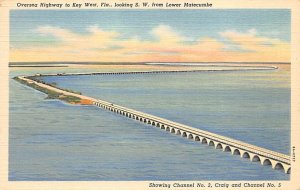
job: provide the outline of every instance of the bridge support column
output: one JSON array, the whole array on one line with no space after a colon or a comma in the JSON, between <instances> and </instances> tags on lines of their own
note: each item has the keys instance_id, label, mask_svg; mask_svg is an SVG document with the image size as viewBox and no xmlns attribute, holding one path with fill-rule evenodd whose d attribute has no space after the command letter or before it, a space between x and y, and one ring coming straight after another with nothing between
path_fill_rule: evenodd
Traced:
<instances>
[{"instance_id":1,"label":"bridge support column","mask_svg":"<svg viewBox=\"0 0 300 190\"><path fill-rule=\"evenodd\" d=\"M255 149L255 146L252 147L248 145L241 142L234 143L235 141L228 138L227 139L221 136L215 135L215 136L187 127L183 125L174 123L167 120L161 119L157 119L151 115L143 114L139 114L135 111L131 111L128 109L122 108L117 105L107 103L100 101L92 101L93 105L97 106L106 110L114 112L124 116L150 125L164 130L174 134L182 136L195 141L198 141L203 144L207 144L208 146L212 146L216 149L220 149L226 152L231 152L232 155L238 155L242 158L247 158L254 162L259 162L263 165L270 165L273 169L277 170L281 170L288 174L291 172L291 168L290 164L289 157L285 155L260 148L259 147Z\"/></svg>"},{"instance_id":2,"label":"bridge support column","mask_svg":"<svg viewBox=\"0 0 300 190\"><path fill-rule=\"evenodd\" d=\"M290 174L291 170L291 169L290 165L285 164L281 164L283 165L284 172L287 174ZM276 168L275 167L275 169L276 169Z\"/></svg>"}]
</instances>

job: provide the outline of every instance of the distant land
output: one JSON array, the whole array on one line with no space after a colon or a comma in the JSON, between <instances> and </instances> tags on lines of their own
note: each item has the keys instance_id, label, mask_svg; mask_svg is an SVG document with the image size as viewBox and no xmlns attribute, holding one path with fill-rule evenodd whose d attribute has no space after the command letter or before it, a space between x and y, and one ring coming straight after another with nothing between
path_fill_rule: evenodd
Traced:
<instances>
[{"instance_id":1,"label":"distant land","mask_svg":"<svg viewBox=\"0 0 300 190\"><path fill-rule=\"evenodd\" d=\"M45 65L37 65L39 64L35 65L30 65L21 64L17 65L9 65L9 67L69 67L66 65L47 65L49 64Z\"/></svg>"},{"instance_id":2,"label":"distant land","mask_svg":"<svg viewBox=\"0 0 300 190\"><path fill-rule=\"evenodd\" d=\"M255 64L290 64L290 62L65 62L61 61L63 62L9 62L9 67L57 67L67 67L66 65L71 64L86 65L146 65L156 63L154 64L160 65L158 64L174 63L174 64L178 63L197 64L202 64L200 63L207 64ZM57 66L59 65L64 65L66 66ZM185 65L180 65L183 66Z\"/></svg>"}]
</instances>

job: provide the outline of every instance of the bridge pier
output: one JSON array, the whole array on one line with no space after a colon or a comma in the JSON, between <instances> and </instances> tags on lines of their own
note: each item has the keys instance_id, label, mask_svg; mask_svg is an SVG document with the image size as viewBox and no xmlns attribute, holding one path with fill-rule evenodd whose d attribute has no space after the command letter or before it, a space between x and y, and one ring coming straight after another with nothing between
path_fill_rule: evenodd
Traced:
<instances>
[{"instance_id":1,"label":"bridge pier","mask_svg":"<svg viewBox=\"0 0 300 190\"><path fill-rule=\"evenodd\" d=\"M167 120L132 110L109 103L95 101L93 104L98 107L124 116L150 125L154 127L157 127L168 132L173 133L194 141L197 141L203 144L207 144L208 146L212 146L216 149L220 149L226 152L231 152L232 155L240 155L241 158L246 158L253 162L258 162L262 165L270 165L273 169L277 170L281 170L288 174L290 173L291 169L289 162L288 156L265 149L248 144L225 137L197 129L194 129L190 127L176 123L170 122Z\"/></svg>"},{"instance_id":2,"label":"bridge pier","mask_svg":"<svg viewBox=\"0 0 300 190\"><path fill-rule=\"evenodd\" d=\"M285 164L283 164L283 168L285 173L288 174L290 174L291 170L291 167L289 165ZM276 169L276 168L275 167L275 169Z\"/></svg>"}]
</instances>

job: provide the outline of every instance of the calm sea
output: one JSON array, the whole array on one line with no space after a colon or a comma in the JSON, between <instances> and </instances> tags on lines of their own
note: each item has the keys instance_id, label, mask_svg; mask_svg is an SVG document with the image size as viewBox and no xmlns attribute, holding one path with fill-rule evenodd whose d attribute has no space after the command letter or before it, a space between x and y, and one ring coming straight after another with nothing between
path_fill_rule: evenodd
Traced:
<instances>
[{"instance_id":1,"label":"calm sea","mask_svg":"<svg viewBox=\"0 0 300 190\"><path fill-rule=\"evenodd\" d=\"M289 175L254 162L212 148L120 116L110 112L91 106L83 106L71 105L55 100L45 100L46 95L10 79L10 112L9 135L9 180L16 180L285 180L289 179ZM81 92L86 95L108 101L194 127L230 137L286 154L290 153L290 74L289 65L281 65L278 70L258 71L225 71L190 73L105 75L79 76L43 77L46 82L55 82L58 86ZM47 69L43 68L27 69L12 68L9 77L22 74L40 73L77 72L66 68L57 68Z\"/></svg>"}]
</instances>

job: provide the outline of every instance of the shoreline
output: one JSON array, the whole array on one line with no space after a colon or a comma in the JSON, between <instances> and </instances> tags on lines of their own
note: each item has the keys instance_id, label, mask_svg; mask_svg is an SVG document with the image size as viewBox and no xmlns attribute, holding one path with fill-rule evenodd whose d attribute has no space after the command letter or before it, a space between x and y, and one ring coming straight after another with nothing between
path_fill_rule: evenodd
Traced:
<instances>
[{"instance_id":1,"label":"shoreline","mask_svg":"<svg viewBox=\"0 0 300 190\"><path fill-rule=\"evenodd\" d=\"M115 75L138 74L149 74L172 73L183 73L194 72L192 73L199 72L224 72L247 71L256 71L273 70L277 70L279 67L272 65L270 66L233 66L238 69L208 69L204 70L200 69L194 69L162 70L137 71L112 72L94 72L72 73L64 73L66 72L51 74L40 74L38 73L34 75L28 76L17 76L13 78L15 80L26 85L31 87L48 95L47 99L56 99L64 101L71 104L86 105L92 105L92 101L90 101L89 97L82 96L80 92L74 92L73 90L60 88L54 84L49 84L37 78L40 77L66 76L93 75ZM213 65L206 65L203 67L208 67ZM174 65L164 65L169 67ZM148 66L153 66L152 64ZM231 65L227 67L232 67ZM221 65L218 67L222 67ZM177 65L180 66L182 65Z\"/></svg>"},{"instance_id":2,"label":"shoreline","mask_svg":"<svg viewBox=\"0 0 300 190\"><path fill-rule=\"evenodd\" d=\"M72 104L76 104L87 103L85 105L93 105L112 112L117 113L128 118L141 121L142 122L151 125L155 127L159 127L164 130L174 133L175 129L178 131L182 131L180 136L196 141L200 141L209 145L212 143L214 144L216 149L223 147L222 149L226 152L228 146L232 152L233 156L238 150L240 156L246 158L250 158L250 161L254 161L254 158L258 157L259 161L263 166L267 161L269 166L270 164L273 169L280 169L279 164L282 168L285 173L290 174L290 156L277 152L260 147L249 144L242 141L237 140L192 127L178 123L162 118L125 107L108 102L103 100L97 99L91 97L85 96L67 89L62 89L47 83L43 83L39 81L33 79L37 76L35 75L31 76L18 76L14 78L14 79L23 84L45 93L49 95L54 93L55 98ZM245 153L249 157L244 157ZM109 74L115 74L114 72ZM67 73L64 74L68 75Z\"/></svg>"}]
</instances>

